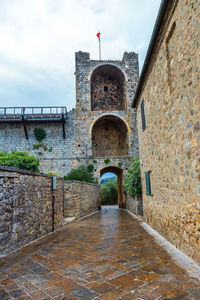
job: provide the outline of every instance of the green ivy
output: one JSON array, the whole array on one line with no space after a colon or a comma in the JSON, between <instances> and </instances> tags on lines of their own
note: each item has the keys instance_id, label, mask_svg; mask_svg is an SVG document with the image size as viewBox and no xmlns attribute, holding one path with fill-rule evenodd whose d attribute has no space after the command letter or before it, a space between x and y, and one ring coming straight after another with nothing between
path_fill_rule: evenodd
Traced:
<instances>
[{"instance_id":1,"label":"green ivy","mask_svg":"<svg viewBox=\"0 0 200 300\"><path fill-rule=\"evenodd\" d=\"M118 165L119 168L121 168L122 164L122 162L119 162Z\"/></svg>"},{"instance_id":2,"label":"green ivy","mask_svg":"<svg viewBox=\"0 0 200 300\"><path fill-rule=\"evenodd\" d=\"M107 157L104 161L105 164L108 164L110 161L109 157L108 159Z\"/></svg>"},{"instance_id":3,"label":"green ivy","mask_svg":"<svg viewBox=\"0 0 200 300\"><path fill-rule=\"evenodd\" d=\"M34 134L37 141L40 142L44 139L45 139L46 135L46 132L41 128L35 128L34 130Z\"/></svg>"},{"instance_id":4,"label":"green ivy","mask_svg":"<svg viewBox=\"0 0 200 300\"><path fill-rule=\"evenodd\" d=\"M42 154L43 156L43 154L40 150L37 154L41 156Z\"/></svg>"},{"instance_id":5,"label":"green ivy","mask_svg":"<svg viewBox=\"0 0 200 300\"><path fill-rule=\"evenodd\" d=\"M43 145L43 150L46 151L48 150L46 149L48 149L46 145Z\"/></svg>"},{"instance_id":6,"label":"green ivy","mask_svg":"<svg viewBox=\"0 0 200 300\"><path fill-rule=\"evenodd\" d=\"M47 150L50 152L52 152L52 147L51 147Z\"/></svg>"},{"instance_id":7,"label":"green ivy","mask_svg":"<svg viewBox=\"0 0 200 300\"><path fill-rule=\"evenodd\" d=\"M124 189L131 197L140 196L142 195L142 187L141 180L140 165L140 161L139 156L138 156L133 159L132 160L132 164L130 168L128 168L124 181Z\"/></svg>"}]
</instances>

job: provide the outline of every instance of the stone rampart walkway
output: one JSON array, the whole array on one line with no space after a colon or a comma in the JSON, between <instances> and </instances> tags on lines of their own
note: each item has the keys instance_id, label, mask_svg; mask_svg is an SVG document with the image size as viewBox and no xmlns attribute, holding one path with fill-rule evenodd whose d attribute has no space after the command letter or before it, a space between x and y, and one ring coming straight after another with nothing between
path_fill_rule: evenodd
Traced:
<instances>
[{"instance_id":1,"label":"stone rampart walkway","mask_svg":"<svg viewBox=\"0 0 200 300\"><path fill-rule=\"evenodd\" d=\"M0 299L74 299L82 299L86 300L95 299L110 300L117 299L121 300L138 299L200 299L200 281L188 276L186 272L175 264L165 250L158 245L152 236L147 233L126 211L113 209L103 209L102 211L87 218L70 224L63 230L48 236L27 246L7 257L0 260Z\"/></svg>"}]
</instances>

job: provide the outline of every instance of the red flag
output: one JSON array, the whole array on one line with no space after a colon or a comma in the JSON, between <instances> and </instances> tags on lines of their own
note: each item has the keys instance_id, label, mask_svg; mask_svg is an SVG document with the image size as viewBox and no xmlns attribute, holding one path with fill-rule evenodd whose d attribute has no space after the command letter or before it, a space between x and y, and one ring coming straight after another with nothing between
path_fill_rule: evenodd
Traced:
<instances>
[{"instance_id":1,"label":"red flag","mask_svg":"<svg viewBox=\"0 0 200 300\"><path fill-rule=\"evenodd\" d=\"M99 32L95 35L98 37L98 38L100 42L100 37L101 33Z\"/></svg>"}]
</instances>

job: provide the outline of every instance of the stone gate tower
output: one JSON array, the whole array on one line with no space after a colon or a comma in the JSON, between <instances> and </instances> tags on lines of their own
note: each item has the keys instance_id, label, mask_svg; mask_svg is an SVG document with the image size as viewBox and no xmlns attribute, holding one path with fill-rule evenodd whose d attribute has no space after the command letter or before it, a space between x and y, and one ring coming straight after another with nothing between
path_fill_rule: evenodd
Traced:
<instances>
[{"instance_id":1,"label":"stone gate tower","mask_svg":"<svg viewBox=\"0 0 200 300\"><path fill-rule=\"evenodd\" d=\"M75 57L76 61L76 104L77 148L79 160L77 161L77 165L85 161L85 164L93 164L96 177L98 178L106 172L114 172L118 177L118 185L119 205L123 207L124 197L122 190L122 185L123 177L127 169L130 165L130 158L139 154L136 119L136 115L131 105L135 92L138 81L138 55L133 52L129 53L125 52L122 60L118 61L90 60L90 53L81 52L77 52Z\"/></svg>"}]
</instances>

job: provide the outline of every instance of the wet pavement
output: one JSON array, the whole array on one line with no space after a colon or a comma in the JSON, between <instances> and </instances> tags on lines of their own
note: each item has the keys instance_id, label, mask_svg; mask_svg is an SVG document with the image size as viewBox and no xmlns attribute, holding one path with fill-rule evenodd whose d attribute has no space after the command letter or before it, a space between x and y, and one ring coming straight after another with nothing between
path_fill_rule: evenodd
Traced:
<instances>
[{"instance_id":1,"label":"wet pavement","mask_svg":"<svg viewBox=\"0 0 200 300\"><path fill-rule=\"evenodd\" d=\"M140 225L138 221L134 219L125 211L113 209L103 208L101 212L79 221L67 225L64 229L39 240L0 260L0 299L74 299L82 299L86 300L95 299L109 300L114 299L122 300L141 299L200 299L200 281L191 277L182 269L174 263L166 251L157 244L153 237L146 232Z\"/></svg>"}]
</instances>

